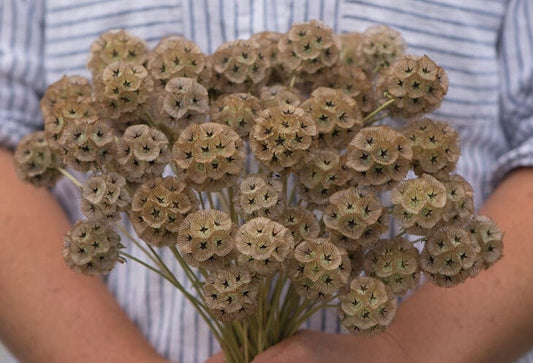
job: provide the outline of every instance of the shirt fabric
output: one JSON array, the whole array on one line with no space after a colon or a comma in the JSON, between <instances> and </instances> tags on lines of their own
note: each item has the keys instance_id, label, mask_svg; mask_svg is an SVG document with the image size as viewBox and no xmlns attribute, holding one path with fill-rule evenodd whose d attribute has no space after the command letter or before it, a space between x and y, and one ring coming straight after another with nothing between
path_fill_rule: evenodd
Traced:
<instances>
[{"instance_id":1,"label":"shirt fabric","mask_svg":"<svg viewBox=\"0 0 533 363\"><path fill-rule=\"evenodd\" d=\"M47 85L56 81L64 74L90 76L85 66L90 44L103 32L110 29L123 28L144 39L153 47L164 35L179 34L195 41L205 53L213 53L222 42L244 38L263 30L286 32L292 23L319 19L330 25L337 32L362 31L370 25L383 22L401 32L409 46L407 53L419 55L427 54L446 70L450 81L449 91L440 109L433 113L436 119L447 121L460 132L462 153L457 169L472 185L475 191L475 204L478 209L499 180L513 168L533 165L533 5L530 0L350 0L155 0L149 1L105 0L5 0L0 3L0 145L13 148L23 135L43 127L38 102ZM184 363L201 362L220 348L194 309L177 290L157 275L132 262L115 267L106 279L109 288L131 318L159 352L168 358ZM78 205L78 191L64 180L54 190L72 221L82 218ZM335 310L319 312L306 323L304 327L332 332L342 332ZM175 272L186 288L190 286L171 254L161 249L162 257ZM143 253L127 242L127 253L143 259ZM533 354L523 358L522 362L533 362Z\"/></svg>"}]
</instances>

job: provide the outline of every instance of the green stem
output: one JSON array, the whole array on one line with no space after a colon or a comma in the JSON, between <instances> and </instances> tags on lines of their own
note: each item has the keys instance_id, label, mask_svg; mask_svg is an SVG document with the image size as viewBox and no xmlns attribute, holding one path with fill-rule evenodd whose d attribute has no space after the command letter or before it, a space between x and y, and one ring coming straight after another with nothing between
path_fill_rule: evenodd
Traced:
<instances>
[{"instance_id":1,"label":"green stem","mask_svg":"<svg viewBox=\"0 0 533 363\"><path fill-rule=\"evenodd\" d=\"M210 208L212 209L216 209L215 206L211 193L212 192L206 192L207 197L209 204Z\"/></svg>"},{"instance_id":2,"label":"green stem","mask_svg":"<svg viewBox=\"0 0 533 363\"><path fill-rule=\"evenodd\" d=\"M121 255L127 258L140 264L164 278L167 279L166 275L164 275L161 271L157 269L145 262L125 252L122 252L121 250L120 255Z\"/></svg>"},{"instance_id":3,"label":"green stem","mask_svg":"<svg viewBox=\"0 0 533 363\"><path fill-rule=\"evenodd\" d=\"M230 211L230 216L232 221L237 224L238 222L238 216L236 212L235 207L233 200L234 198L234 194L233 187L229 187L228 190L228 195Z\"/></svg>"},{"instance_id":4,"label":"green stem","mask_svg":"<svg viewBox=\"0 0 533 363\"><path fill-rule=\"evenodd\" d=\"M206 209L204 200L202 196L201 192L196 191L197 195L201 205L203 211L204 210Z\"/></svg>"},{"instance_id":5,"label":"green stem","mask_svg":"<svg viewBox=\"0 0 533 363\"><path fill-rule=\"evenodd\" d=\"M378 120L376 120L372 121L371 119L380 112L395 102L395 99L390 99L375 110L366 116L363 120L363 125L365 126L369 126L375 122Z\"/></svg>"},{"instance_id":6,"label":"green stem","mask_svg":"<svg viewBox=\"0 0 533 363\"><path fill-rule=\"evenodd\" d=\"M68 178L71 182L79 188L81 189L83 185L82 184L82 183L78 180L70 173L66 170L60 167L55 168L63 175Z\"/></svg>"},{"instance_id":7,"label":"green stem","mask_svg":"<svg viewBox=\"0 0 533 363\"><path fill-rule=\"evenodd\" d=\"M228 203L228 201L226 197L222 191L218 192L216 192L216 194L222 205L222 206L227 213L230 213L230 207Z\"/></svg>"}]
</instances>

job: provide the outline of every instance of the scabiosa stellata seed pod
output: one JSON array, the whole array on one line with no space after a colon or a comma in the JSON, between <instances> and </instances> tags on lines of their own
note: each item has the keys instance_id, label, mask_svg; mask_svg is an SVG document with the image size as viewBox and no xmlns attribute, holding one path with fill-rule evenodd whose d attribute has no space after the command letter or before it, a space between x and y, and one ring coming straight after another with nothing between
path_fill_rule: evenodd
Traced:
<instances>
[{"instance_id":1,"label":"scabiosa stellata seed pod","mask_svg":"<svg viewBox=\"0 0 533 363\"><path fill-rule=\"evenodd\" d=\"M202 72L207 66L207 57L201 50L196 43L181 36L175 35L163 37L148 56L148 61L147 68L156 81L156 85L164 87L170 79L178 77L184 77L197 80Z\"/></svg>"},{"instance_id":2,"label":"scabiosa stellata seed pod","mask_svg":"<svg viewBox=\"0 0 533 363\"><path fill-rule=\"evenodd\" d=\"M120 212L125 212L130 203L130 197L126 188L126 179L117 173L112 172L107 174L99 175L91 177L82 187L81 194L81 210L86 217L91 220L113 221L120 220Z\"/></svg>"},{"instance_id":3,"label":"scabiosa stellata seed pod","mask_svg":"<svg viewBox=\"0 0 533 363\"><path fill-rule=\"evenodd\" d=\"M487 268L491 266L502 257L503 251L503 233L495 223L489 218L485 216L477 216L468 224L467 228L471 235L481 247L481 256L483 260L483 268Z\"/></svg>"},{"instance_id":4,"label":"scabiosa stellata seed pod","mask_svg":"<svg viewBox=\"0 0 533 363\"><path fill-rule=\"evenodd\" d=\"M54 185L61 176L57 168L63 166L60 157L54 153L46 139L44 131L40 131L26 135L17 146L14 156L15 166L16 173L21 180L28 182L38 187L50 187Z\"/></svg>"},{"instance_id":5,"label":"scabiosa stellata seed pod","mask_svg":"<svg viewBox=\"0 0 533 363\"><path fill-rule=\"evenodd\" d=\"M364 64L369 74L375 72L376 69L386 68L393 64L403 55L406 48L406 44L400 33L385 25L380 24L368 27L363 34L360 51L365 59Z\"/></svg>"},{"instance_id":6,"label":"scabiosa stellata seed pod","mask_svg":"<svg viewBox=\"0 0 533 363\"><path fill-rule=\"evenodd\" d=\"M446 204L442 213L442 219L447 224L458 224L463 225L469 222L475 212L473 197L474 192L471 186L462 176L453 174L441 181L445 187L447 196L446 200Z\"/></svg>"},{"instance_id":7,"label":"scabiosa stellata seed pod","mask_svg":"<svg viewBox=\"0 0 533 363\"><path fill-rule=\"evenodd\" d=\"M338 247L325 238L314 238L305 240L298 244L294 251L294 257L289 264L289 274L291 281L299 295L311 300L330 298L343 286L347 283L351 272L351 267L347 252Z\"/></svg>"},{"instance_id":8,"label":"scabiosa stellata seed pod","mask_svg":"<svg viewBox=\"0 0 533 363\"><path fill-rule=\"evenodd\" d=\"M217 319L221 321L225 321L242 320L254 312L257 305L257 299L259 287L259 280L244 266L230 266L219 270L210 275L203 286L203 298L212 315Z\"/></svg>"},{"instance_id":9,"label":"scabiosa stellata seed pod","mask_svg":"<svg viewBox=\"0 0 533 363\"><path fill-rule=\"evenodd\" d=\"M342 326L355 335L362 335L371 336L383 332L391 323L396 311L397 304L395 298L387 289L383 282L375 278L366 276L356 278L351 281L349 287L344 290L339 297L340 301L339 308L339 316Z\"/></svg>"},{"instance_id":10,"label":"scabiosa stellata seed pod","mask_svg":"<svg viewBox=\"0 0 533 363\"><path fill-rule=\"evenodd\" d=\"M351 179L351 173L345 165L345 156L341 156L338 151L331 149L317 149L308 153L305 158L305 163L306 167L297 171L298 180L299 196L315 208L320 209L329 203L329 197L339 190L345 189Z\"/></svg>"},{"instance_id":11,"label":"scabiosa stellata seed pod","mask_svg":"<svg viewBox=\"0 0 533 363\"><path fill-rule=\"evenodd\" d=\"M111 30L100 35L98 39L91 44L90 51L90 57L87 66L91 71L94 79L98 78L109 64L118 61L123 61L135 63L141 65L147 60L148 48L145 42L139 38L123 30Z\"/></svg>"},{"instance_id":12,"label":"scabiosa stellata seed pod","mask_svg":"<svg viewBox=\"0 0 533 363\"><path fill-rule=\"evenodd\" d=\"M211 122L214 122L224 124L232 128L242 138L246 140L250 134L250 130L258 113L262 110L262 105L260 100L256 97L248 93L236 93L219 97L211 106L210 111Z\"/></svg>"},{"instance_id":13,"label":"scabiosa stellata seed pod","mask_svg":"<svg viewBox=\"0 0 533 363\"><path fill-rule=\"evenodd\" d=\"M122 137L118 139L116 146L117 150L117 160L121 174L129 181L135 183L142 183L147 180L157 176L161 176L165 167L170 161L171 157L167 137L161 131L142 124L128 127Z\"/></svg>"},{"instance_id":14,"label":"scabiosa stellata seed pod","mask_svg":"<svg viewBox=\"0 0 533 363\"><path fill-rule=\"evenodd\" d=\"M288 73L314 73L321 68L331 66L336 63L339 58L340 47L340 43L333 33L332 29L323 23L317 20L311 20L310 22L293 24L289 31L280 39L278 46L280 53L281 64Z\"/></svg>"},{"instance_id":15,"label":"scabiosa stellata seed pod","mask_svg":"<svg viewBox=\"0 0 533 363\"><path fill-rule=\"evenodd\" d=\"M408 124L402 133L409 139L413 153L413 169L417 175L421 175L425 173L432 174L437 177L448 174L454 170L460 155L459 135L448 123L425 118L423 119L415 120Z\"/></svg>"},{"instance_id":16,"label":"scabiosa stellata seed pod","mask_svg":"<svg viewBox=\"0 0 533 363\"><path fill-rule=\"evenodd\" d=\"M185 180L194 188L199 191L218 191L233 184L242 173L245 160L245 156L242 139L228 126L216 123L191 124L182 132L173 146L172 155L173 161L179 170L183 171Z\"/></svg>"},{"instance_id":17,"label":"scabiosa stellata seed pod","mask_svg":"<svg viewBox=\"0 0 533 363\"><path fill-rule=\"evenodd\" d=\"M119 250L121 247L119 234L115 232L111 226L103 222L82 220L77 222L67 234L64 239L63 256L68 267L77 272L87 275L92 275L105 274L111 271L117 262L123 262L123 260L119 255Z\"/></svg>"},{"instance_id":18,"label":"scabiosa stellata seed pod","mask_svg":"<svg viewBox=\"0 0 533 363\"><path fill-rule=\"evenodd\" d=\"M383 240L378 241L375 246L368 251L364 260L364 264L367 275L378 278L389 287L396 296L401 296L417 286L420 276L418 262L419 252L410 242L403 238L399 237L391 239Z\"/></svg>"},{"instance_id":19,"label":"scabiosa stellata seed pod","mask_svg":"<svg viewBox=\"0 0 533 363\"><path fill-rule=\"evenodd\" d=\"M481 255L482 251L480 246L474 237L467 231L456 226L449 226L432 232L428 234L424 248L420 256L419 264L423 272L429 277L431 281L439 286L451 287L463 281L469 276L476 275L482 262Z\"/></svg>"},{"instance_id":20,"label":"scabiosa stellata seed pod","mask_svg":"<svg viewBox=\"0 0 533 363\"><path fill-rule=\"evenodd\" d=\"M425 235L428 231L436 226L441 220L445 205L447 200L446 189L442 183L428 174L425 174L419 178L405 180L391 190L391 200L394 205L393 214L400 222L403 228L410 233L420 235Z\"/></svg>"},{"instance_id":21,"label":"scabiosa stellata seed pod","mask_svg":"<svg viewBox=\"0 0 533 363\"><path fill-rule=\"evenodd\" d=\"M311 97L300 106L308 113L315 123L318 132L317 139L319 147L333 148L339 150L346 148L346 147L355 134L363 125L362 115L356 102L350 97L344 94L341 90L336 90L331 88L321 87L312 92Z\"/></svg>"},{"instance_id":22,"label":"scabiosa stellata seed pod","mask_svg":"<svg viewBox=\"0 0 533 363\"><path fill-rule=\"evenodd\" d=\"M305 156L313 141L313 137L317 135L316 127L313 121L302 108L289 105L283 105L266 109L260 113L252 130L250 136L250 145L253 152L257 159L269 169L275 172L279 172L290 169L296 170L302 167L301 162Z\"/></svg>"},{"instance_id":23,"label":"scabiosa stellata seed pod","mask_svg":"<svg viewBox=\"0 0 533 363\"><path fill-rule=\"evenodd\" d=\"M277 178L269 178L261 174L246 175L238 186L234 201L236 210L243 219L248 220L258 217L266 217L275 220L283 213L284 199L282 191L283 187L281 181Z\"/></svg>"},{"instance_id":24,"label":"scabiosa stellata seed pod","mask_svg":"<svg viewBox=\"0 0 533 363\"><path fill-rule=\"evenodd\" d=\"M238 258L239 265L247 266L251 272L255 273L261 276L271 276L281 271L283 262L289 257L294 248L294 240L289 229L279 223L264 217L259 217L251 220L242 225L237 232L235 238L235 244L236 248L239 253Z\"/></svg>"},{"instance_id":25,"label":"scabiosa stellata seed pod","mask_svg":"<svg viewBox=\"0 0 533 363\"><path fill-rule=\"evenodd\" d=\"M130 219L135 230L138 236L147 242L157 247L164 246L172 246L177 244L178 233L181 225L185 218L190 214L198 210L199 202L194 192L183 182L176 177L168 177L162 178L158 177L150 180L140 186L132 197Z\"/></svg>"},{"instance_id":26,"label":"scabiosa stellata seed pod","mask_svg":"<svg viewBox=\"0 0 533 363\"><path fill-rule=\"evenodd\" d=\"M49 120L48 118L56 103L62 100L79 100L90 99L92 90L88 80L84 77L80 76L63 76L63 77L49 86L46 90L40 103L41 110L44 117L45 122L53 122L53 119Z\"/></svg>"},{"instance_id":27,"label":"scabiosa stellata seed pod","mask_svg":"<svg viewBox=\"0 0 533 363\"><path fill-rule=\"evenodd\" d=\"M290 230L296 244L306 239L313 239L318 238L321 229L318 221L314 213L303 207L286 207L278 221Z\"/></svg>"},{"instance_id":28,"label":"scabiosa stellata seed pod","mask_svg":"<svg viewBox=\"0 0 533 363\"><path fill-rule=\"evenodd\" d=\"M365 64L366 58L362 50L362 44L364 40L365 36L363 33L357 32L350 32L348 33L338 34L337 36L341 44L340 53L340 60L347 65L351 67L356 67L360 68L367 69L371 68L371 66Z\"/></svg>"},{"instance_id":29,"label":"scabiosa stellata seed pod","mask_svg":"<svg viewBox=\"0 0 533 363\"><path fill-rule=\"evenodd\" d=\"M446 94L448 89L448 78L443 68L439 67L435 62L425 55L421 57L408 55L403 57L379 77L377 85L378 94L387 95L395 100L388 108L391 115L408 119L428 113L440 107L443 98ZM382 102L388 100L383 96Z\"/></svg>"},{"instance_id":30,"label":"scabiosa stellata seed pod","mask_svg":"<svg viewBox=\"0 0 533 363\"><path fill-rule=\"evenodd\" d=\"M330 197L330 202L325 211L323 217L324 223L328 230L336 231L349 238L356 240L364 236L365 231L370 227L377 229L381 229L381 223L380 218L382 218L383 208L375 192L364 188L350 188L337 192Z\"/></svg>"},{"instance_id":31,"label":"scabiosa stellata seed pod","mask_svg":"<svg viewBox=\"0 0 533 363\"><path fill-rule=\"evenodd\" d=\"M412 150L406 137L388 126L377 126L363 128L358 132L348 146L347 151L347 166L355 171L354 176L355 181L360 185L370 185L382 189L390 188L399 181L404 179L411 165Z\"/></svg>"},{"instance_id":32,"label":"scabiosa stellata seed pod","mask_svg":"<svg viewBox=\"0 0 533 363\"><path fill-rule=\"evenodd\" d=\"M282 85L275 85L273 86L263 87L260 92L260 96L259 96L264 108L268 108L277 106L282 105L289 105L298 106L301 104L303 97L301 93L297 89L293 88L286 87Z\"/></svg>"},{"instance_id":33,"label":"scabiosa stellata seed pod","mask_svg":"<svg viewBox=\"0 0 533 363\"><path fill-rule=\"evenodd\" d=\"M188 215L183 222L180 227L177 241L179 250L189 265L196 267L200 267L210 271L214 271L228 264L233 256L232 252L234 248L234 233L235 227L228 215L220 211L211 209L209 210L201 210Z\"/></svg>"}]
</instances>

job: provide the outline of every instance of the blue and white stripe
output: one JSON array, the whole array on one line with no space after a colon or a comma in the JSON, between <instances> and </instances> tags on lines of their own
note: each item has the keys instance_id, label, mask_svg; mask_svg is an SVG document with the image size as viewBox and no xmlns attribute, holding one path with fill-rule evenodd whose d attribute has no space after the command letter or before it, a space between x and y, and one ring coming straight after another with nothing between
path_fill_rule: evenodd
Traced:
<instances>
[{"instance_id":1,"label":"blue and white stripe","mask_svg":"<svg viewBox=\"0 0 533 363\"><path fill-rule=\"evenodd\" d=\"M85 64L90 43L101 33L111 28L124 28L146 40L153 47L161 37L170 34L180 34L197 42L203 51L211 53L224 41L247 37L262 30L287 31L291 23L320 19L334 28L336 32L360 31L375 23L385 23L402 32L410 47L408 51L415 54L427 54L447 70L450 80L449 93L435 116L450 123L460 131L463 154L457 170L470 181L476 191L475 203L478 208L500 179L514 167L533 166L533 5L530 0L405 0L400 2L391 0L158 0L146 1L108 0L82 0L75 2L67 0L5 0L0 3L0 144L11 148L25 134L40 127L39 98L45 87L66 73L89 76ZM119 267L106 278L109 287L131 318L159 351L170 359L185 363L202 361L219 348L193 308L176 290L143 267L129 263ZM307 327L333 332L341 332L334 312L323 312L316 315L306 323ZM67 183L61 183L57 189L58 197L74 220L80 215ZM182 282L188 286L171 254L162 251L163 258L181 277ZM128 244L128 253L141 258L142 252Z\"/></svg>"}]
</instances>

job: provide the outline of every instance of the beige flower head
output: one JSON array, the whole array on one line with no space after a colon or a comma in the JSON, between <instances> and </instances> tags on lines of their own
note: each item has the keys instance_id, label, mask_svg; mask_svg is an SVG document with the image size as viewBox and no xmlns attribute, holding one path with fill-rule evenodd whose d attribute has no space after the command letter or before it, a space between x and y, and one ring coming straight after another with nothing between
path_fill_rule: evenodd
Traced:
<instances>
[{"instance_id":1,"label":"beige flower head","mask_svg":"<svg viewBox=\"0 0 533 363\"><path fill-rule=\"evenodd\" d=\"M356 67L360 68L367 69L371 68L371 66L366 64L367 58L363 52L363 48L362 46L365 39L365 34L358 32L350 32L348 33L338 34L337 36L341 44L340 56L340 60L347 65L351 67Z\"/></svg>"},{"instance_id":2,"label":"beige flower head","mask_svg":"<svg viewBox=\"0 0 533 363\"><path fill-rule=\"evenodd\" d=\"M397 61L403 55L406 48L406 43L400 33L385 25L380 24L368 27L364 32L360 51L365 59L363 64L367 67L367 72L374 72L378 69L387 68Z\"/></svg>"},{"instance_id":3,"label":"beige flower head","mask_svg":"<svg viewBox=\"0 0 533 363\"><path fill-rule=\"evenodd\" d=\"M86 99L90 99L91 95L91 86L85 77L77 76L64 76L49 86L46 90L41 100L40 105L45 121L47 121L49 115L54 108L55 104L61 100L74 100L74 101Z\"/></svg>"},{"instance_id":4,"label":"beige flower head","mask_svg":"<svg viewBox=\"0 0 533 363\"><path fill-rule=\"evenodd\" d=\"M232 128L242 138L246 140L254 123L254 120L262 109L262 104L258 98L248 93L235 93L219 97L212 105L210 111L211 121L214 122L224 124Z\"/></svg>"},{"instance_id":5,"label":"beige flower head","mask_svg":"<svg viewBox=\"0 0 533 363\"><path fill-rule=\"evenodd\" d=\"M303 207L286 207L278 221L290 230L296 244L304 240L318 238L321 228L319 223L314 213Z\"/></svg>"},{"instance_id":6,"label":"beige flower head","mask_svg":"<svg viewBox=\"0 0 533 363\"><path fill-rule=\"evenodd\" d=\"M283 187L279 178L269 178L261 174L254 174L252 175L246 175L240 183L238 187L234 202L237 210L239 214L243 219L248 220L258 217L265 217L276 220L281 214L285 203L282 191Z\"/></svg>"},{"instance_id":7,"label":"beige flower head","mask_svg":"<svg viewBox=\"0 0 533 363\"><path fill-rule=\"evenodd\" d=\"M283 105L289 105L298 106L302 103L303 96L298 90L294 88L290 88L282 85L275 85L273 86L263 87L260 92L260 99L262 102L264 108L268 108Z\"/></svg>"},{"instance_id":8,"label":"beige flower head","mask_svg":"<svg viewBox=\"0 0 533 363\"><path fill-rule=\"evenodd\" d=\"M126 188L126 179L117 173L112 172L107 174L99 175L91 177L82 187L81 194L81 210L86 217L91 220L116 221L121 218L120 213L125 212L130 205L130 197Z\"/></svg>"},{"instance_id":9,"label":"beige flower head","mask_svg":"<svg viewBox=\"0 0 533 363\"><path fill-rule=\"evenodd\" d=\"M483 268L487 268L491 266L503 256L503 234L499 227L489 218L485 216L476 216L469 224L467 228L471 235L481 247L481 256L483 260Z\"/></svg>"},{"instance_id":10,"label":"beige flower head","mask_svg":"<svg viewBox=\"0 0 533 363\"><path fill-rule=\"evenodd\" d=\"M443 211L442 218L445 223L452 224L452 223L462 225L470 221L475 212L473 198L474 193L472 186L461 176L455 174L448 177L442 181L443 185L445 186L447 195L446 204Z\"/></svg>"}]
</instances>

